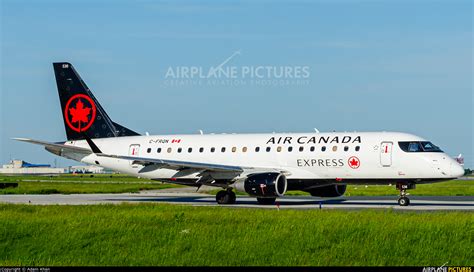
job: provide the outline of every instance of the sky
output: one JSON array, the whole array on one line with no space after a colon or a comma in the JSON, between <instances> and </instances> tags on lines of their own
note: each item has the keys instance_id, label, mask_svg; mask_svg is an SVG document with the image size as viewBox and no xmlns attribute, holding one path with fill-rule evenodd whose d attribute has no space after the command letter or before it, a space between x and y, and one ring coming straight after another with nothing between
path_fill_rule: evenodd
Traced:
<instances>
[{"instance_id":1,"label":"sky","mask_svg":"<svg viewBox=\"0 0 474 272\"><path fill-rule=\"evenodd\" d=\"M217 133L286 132L338 131L401 131L419 135L435 143L453 157L462 152L467 167L474 168L473 117L473 1L351 1L347 0L327 1L28 1L0 0L1 20L0 165L14 158L36 163L49 163L64 166L78 163L56 157L39 147L11 140L12 137L25 137L49 141L65 141L65 134L52 66L52 62L70 61L113 120L140 133L161 134ZM242 72L259 68L291 69L283 77L274 73L254 75ZM209 78L209 70L216 67L235 70L235 75L224 74L217 78ZM194 67L200 72L191 76L178 74L183 69ZM299 68L307 71L303 75L295 73Z\"/></svg>"}]
</instances>

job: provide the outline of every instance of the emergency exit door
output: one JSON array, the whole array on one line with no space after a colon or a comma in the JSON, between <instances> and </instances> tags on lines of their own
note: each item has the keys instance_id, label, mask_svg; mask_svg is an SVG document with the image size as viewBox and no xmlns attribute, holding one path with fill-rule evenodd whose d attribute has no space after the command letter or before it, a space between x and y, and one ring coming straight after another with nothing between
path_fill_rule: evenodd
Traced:
<instances>
[{"instance_id":1,"label":"emergency exit door","mask_svg":"<svg viewBox=\"0 0 474 272\"><path fill-rule=\"evenodd\" d=\"M380 161L382 166L385 167L390 167L392 164L392 155L393 143L391 142L383 142L381 143L380 156Z\"/></svg>"}]
</instances>

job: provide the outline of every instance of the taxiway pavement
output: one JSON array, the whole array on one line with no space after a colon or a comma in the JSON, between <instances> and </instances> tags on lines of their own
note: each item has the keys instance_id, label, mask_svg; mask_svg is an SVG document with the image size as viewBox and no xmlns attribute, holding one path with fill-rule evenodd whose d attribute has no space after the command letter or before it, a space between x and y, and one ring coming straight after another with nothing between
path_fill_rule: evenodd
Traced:
<instances>
[{"instance_id":1,"label":"taxiway pavement","mask_svg":"<svg viewBox=\"0 0 474 272\"><path fill-rule=\"evenodd\" d=\"M63 195L59 194L47 195L0 195L0 203L28 204L39 205L80 205L103 204L138 203L167 203L184 205L203 206L235 207L244 208L316 209L384 209L407 210L425 211L442 210L453 210L474 211L474 196L410 196L411 205L403 207L398 205L396 196L374 196L369 197L359 196L346 196L330 199L325 199L306 196L289 196L281 198L277 200L277 205L259 205L255 198L244 196L238 196L236 204L230 205L218 205L215 200L215 196L197 193L160 193L155 191L135 194L131 193L119 194L77 194Z\"/></svg>"}]
</instances>

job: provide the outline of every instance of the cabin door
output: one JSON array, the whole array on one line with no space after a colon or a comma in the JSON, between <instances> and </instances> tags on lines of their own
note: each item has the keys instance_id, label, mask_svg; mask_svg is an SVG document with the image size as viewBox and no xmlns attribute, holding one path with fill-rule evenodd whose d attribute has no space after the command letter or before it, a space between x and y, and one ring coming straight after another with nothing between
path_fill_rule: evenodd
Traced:
<instances>
[{"instance_id":1,"label":"cabin door","mask_svg":"<svg viewBox=\"0 0 474 272\"><path fill-rule=\"evenodd\" d=\"M380 161L382 166L385 167L390 167L392 164L392 155L393 143L391 142L383 142L381 143L380 156Z\"/></svg>"}]
</instances>

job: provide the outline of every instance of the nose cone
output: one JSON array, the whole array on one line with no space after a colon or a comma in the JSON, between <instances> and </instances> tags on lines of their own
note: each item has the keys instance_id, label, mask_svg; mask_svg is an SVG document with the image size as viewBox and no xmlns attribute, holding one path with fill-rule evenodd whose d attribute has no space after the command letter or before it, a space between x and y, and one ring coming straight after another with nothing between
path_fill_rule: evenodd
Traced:
<instances>
[{"instance_id":1,"label":"nose cone","mask_svg":"<svg viewBox=\"0 0 474 272\"><path fill-rule=\"evenodd\" d=\"M456 162L457 163L451 163L451 176L454 177L460 177L464 175L465 173L464 169L461 165Z\"/></svg>"}]
</instances>

